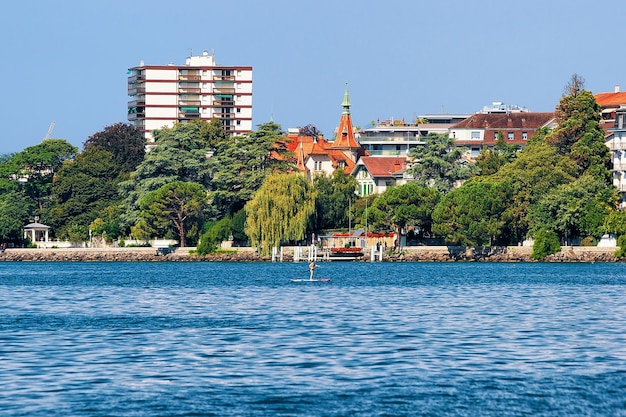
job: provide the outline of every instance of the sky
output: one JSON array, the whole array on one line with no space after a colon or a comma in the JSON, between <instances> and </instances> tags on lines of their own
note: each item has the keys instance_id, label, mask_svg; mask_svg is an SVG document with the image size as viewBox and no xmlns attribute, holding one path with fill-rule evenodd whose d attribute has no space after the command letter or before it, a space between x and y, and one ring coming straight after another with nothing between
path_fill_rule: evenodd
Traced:
<instances>
[{"instance_id":1,"label":"sky","mask_svg":"<svg viewBox=\"0 0 626 417\"><path fill-rule=\"evenodd\" d=\"M411 121L423 114L472 114L495 101L526 107L532 111L554 111L572 74L583 76L586 89L596 93L613 91L617 84L626 92L626 59L619 28L625 25L623 0L608 0L598 3L581 0L527 0L522 2L479 0L238 0L234 1L108 0L8 0L3 6L0 34L2 47L0 118L3 128L0 137L0 155L21 151L42 141L54 121L51 138L64 139L81 149L85 139L112 124L127 121L127 70L143 61L147 65L184 64L187 55L200 55L204 49L213 54L218 65L253 66L253 127L272 120L285 129L313 124L329 139L340 120L344 90L348 84L353 124L368 128L375 120L400 119Z\"/></svg>"}]
</instances>

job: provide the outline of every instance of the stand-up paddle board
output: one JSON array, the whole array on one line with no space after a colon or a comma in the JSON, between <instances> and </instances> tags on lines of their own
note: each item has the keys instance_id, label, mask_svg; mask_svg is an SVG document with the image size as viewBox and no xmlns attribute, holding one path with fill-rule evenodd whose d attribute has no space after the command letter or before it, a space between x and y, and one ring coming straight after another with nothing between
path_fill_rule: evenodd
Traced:
<instances>
[{"instance_id":1,"label":"stand-up paddle board","mask_svg":"<svg viewBox=\"0 0 626 417\"><path fill-rule=\"evenodd\" d=\"M331 278L317 278L312 280L310 279L290 279L290 282L330 282L331 280Z\"/></svg>"}]
</instances>

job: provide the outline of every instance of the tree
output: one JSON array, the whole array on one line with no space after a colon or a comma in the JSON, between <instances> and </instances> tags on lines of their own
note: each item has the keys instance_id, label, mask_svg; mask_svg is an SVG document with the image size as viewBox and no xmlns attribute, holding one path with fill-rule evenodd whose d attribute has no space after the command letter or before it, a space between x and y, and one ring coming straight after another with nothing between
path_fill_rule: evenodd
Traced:
<instances>
[{"instance_id":1,"label":"tree","mask_svg":"<svg viewBox=\"0 0 626 417\"><path fill-rule=\"evenodd\" d=\"M555 116L558 126L546 138L548 143L555 147L560 155L568 155L579 165L579 175L588 170L592 170L594 174L600 176L608 183L610 179L610 152L604 141L604 132L599 123L601 116L600 108L591 92L583 89L584 85L584 79L575 73L565 89L566 94L562 97L555 111Z\"/></svg>"},{"instance_id":2,"label":"tree","mask_svg":"<svg viewBox=\"0 0 626 417\"><path fill-rule=\"evenodd\" d=\"M315 193L311 184L301 173L274 173L267 177L253 199L246 204L247 222L246 233L250 238L253 246L259 248L262 254L268 255L272 247L276 247L285 241L295 241L304 239L310 218L313 214L315 209Z\"/></svg>"},{"instance_id":3,"label":"tree","mask_svg":"<svg viewBox=\"0 0 626 417\"><path fill-rule=\"evenodd\" d=\"M356 199L355 193L358 183L354 177L346 174L342 168L338 168L331 176L319 175L314 178L313 184L316 191L315 212L315 230L343 228L348 224L348 209L352 201Z\"/></svg>"},{"instance_id":4,"label":"tree","mask_svg":"<svg viewBox=\"0 0 626 417\"><path fill-rule=\"evenodd\" d=\"M120 183L120 192L124 199L124 214L122 218L124 227L129 228L138 223L140 219L139 201L149 193L167 184L178 181L195 183L207 190L210 186L212 175L208 156L216 150L211 143L222 143L224 139L219 132L213 125L206 122L197 122L185 124L177 124L171 129L167 128L153 131L156 142L156 146L147 153L143 161L137 168L129 180ZM207 137L214 133L219 137Z\"/></svg>"},{"instance_id":5,"label":"tree","mask_svg":"<svg viewBox=\"0 0 626 417\"><path fill-rule=\"evenodd\" d=\"M56 172L60 169L64 162L72 160L76 156L77 148L66 141L61 139L49 139L43 141L37 145L29 147L15 155L10 161L11 166L15 168L15 172L10 175L22 183L21 187L27 195L35 201L38 210L42 211L45 207L51 188L52 181Z\"/></svg>"},{"instance_id":6,"label":"tree","mask_svg":"<svg viewBox=\"0 0 626 417\"><path fill-rule=\"evenodd\" d=\"M511 201L511 187L509 182L492 182L485 179L476 178L466 182L460 187L445 195L435 209L433 213L433 230L437 235L445 237L447 241L456 244L471 246L491 245L498 242L499 238L507 233L506 228L510 221L510 214L507 209Z\"/></svg>"},{"instance_id":7,"label":"tree","mask_svg":"<svg viewBox=\"0 0 626 417\"><path fill-rule=\"evenodd\" d=\"M105 127L103 131L98 132L87 138L83 145L84 150L88 150L92 147L97 146L112 153L114 162L120 171L125 173L134 171L138 165L142 162L146 153L145 148L146 144L142 132L132 125L121 123L118 123Z\"/></svg>"},{"instance_id":8,"label":"tree","mask_svg":"<svg viewBox=\"0 0 626 417\"><path fill-rule=\"evenodd\" d=\"M559 252L561 248L557 234L553 231L545 229L541 229L536 233L535 238L532 249L531 256L534 259L541 260L550 255Z\"/></svg>"},{"instance_id":9,"label":"tree","mask_svg":"<svg viewBox=\"0 0 626 417\"><path fill-rule=\"evenodd\" d=\"M424 139L425 144L412 148L411 155L416 162L406 171L413 176L416 182L420 185L432 187L443 193L448 192L464 180L471 176L474 168L468 161L463 160L462 156L466 152L465 148L454 146L454 139L450 138L448 134L441 134L429 133Z\"/></svg>"},{"instance_id":10,"label":"tree","mask_svg":"<svg viewBox=\"0 0 626 417\"><path fill-rule=\"evenodd\" d=\"M118 193L119 169L111 153L99 147L94 146L77 155L74 161L68 161L58 172L51 191L51 198L52 204L47 213L48 220L58 237L69 238L71 229L74 239L81 241L88 240L89 226L94 220L102 215L102 211L107 207L120 201L120 197Z\"/></svg>"},{"instance_id":11,"label":"tree","mask_svg":"<svg viewBox=\"0 0 626 417\"><path fill-rule=\"evenodd\" d=\"M502 166L498 172L488 177L489 181L500 182L508 182L511 188L512 200L507 208L510 220L508 228L510 233L510 243L517 244L525 239L531 226L529 216L531 208L536 203L544 196L560 185L568 183L575 179L577 172L577 167L573 160L565 156L559 155L554 147L547 145L544 138L548 131L542 130L537 132L527 145L517 156L513 161Z\"/></svg>"},{"instance_id":12,"label":"tree","mask_svg":"<svg viewBox=\"0 0 626 417\"><path fill-rule=\"evenodd\" d=\"M519 145L510 144L505 141L502 131L499 131L495 147L487 147L482 149L476 161L476 167L478 174L484 176L494 174L504 165L513 161L516 157L521 148Z\"/></svg>"},{"instance_id":13,"label":"tree","mask_svg":"<svg viewBox=\"0 0 626 417\"><path fill-rule=\"evenodd\" d=\"M215 153L208 161L211 177L210 187L211 192L209 197L216 213L217 218L233 214L244 207L245 203L250 200L261 185L268 174L272 172L285 172L294 168L288 159L286 146L283 142L284 133L278 124L270 122L259 126L257 131L235 137L230 142L226 142L216 149Z\"/></svg>"},{"instance_id":14,"label":"tree","mask_svg":"<svg viewBox=\"0 0 626 417\"><path fill-rule=\"evenodd\" d=\"M566 240L583 235L598 238L604 233L604 220L608 215L610 211L616 208L619 198L614 187L607 187L603 181L595 176L587 174L570 183L560 185L542 198L532 208L530 214L532 227L530 231L533 235L540 230L544 229L554 231L562 238Z\"/></svg>"},{"instance_id":15,"label":"tree","mask_svg":"<svg viewBox=\"0 0 626 417\"><path fill-rule=\"evenodd\" d=\"M141 215L155 232L166 231L172 225L174 233L179 237L181 247L185 247L189 232L195 228L196 232L205 207L206 193L201 185L189 182L176 181L165 185L156 190L145 195L140 202Z\"/></svg>"},{"instance_id":16,"label":"tree","mask_svg":"<svg viewBox=\"0 0 626 417\"><path fill-rule=\"evenodd\" d=\"M418 236L430 235L432 223L432 213L440 198L440 193L436 190L432 188L422 186L414 182L410 182L403 185L387 189L381 196L372 203L372 207L380 213L379 215L374 214L373 225L379 229L395 231L401 233L406 233L408 226L411 226Z\"/></svg>"},{"instance_id":17,"label":"tree","mask_svg":"<svg viewBox=\"0 0 626 417\"><path fill-rule=\"evenodd\" d=\"M222 242L230 237L233 224L231 217L226 217L215 223L206 231L202 234L197 249L197 253L202 256L216 251Z\"/></svg>"},{"instance_id":18,"label":"tree","mask_svg":"<svg viewBox=\"0 0 626 417\"><path fill-rule=\"evenodd\" d=\"M18 191L12 191L4 193L0 193L0 243L9 243L20 244L23 240L23 228L31 219L30 215L35 210L35 204L32 200L22 193Z\"/></svg>"}]
</instances>

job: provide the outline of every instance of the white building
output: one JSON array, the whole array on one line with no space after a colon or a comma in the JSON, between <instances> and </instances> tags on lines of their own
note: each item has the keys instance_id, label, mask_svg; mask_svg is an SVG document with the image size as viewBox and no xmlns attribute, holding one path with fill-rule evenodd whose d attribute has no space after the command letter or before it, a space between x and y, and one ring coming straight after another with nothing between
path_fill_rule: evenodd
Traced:
<instances>
[{"instance_id":1,"label":"white building","mask_svg":"<svg viewBox=\"0 0 626 417\"><path fill-rule=\"evenodd\" d=\"M397 120L390 120L379 122L373 127L361 130L355 134L355 137L362 147L372 156L408 156L411 148L424 144L423 138L430 133L447 134L451 126L461 121L470 116L463 114L428 114L420 116L415 123L410 124Z\"/></svg>"},{"instance_id":2,"label":"white building","mask_svg":"<svg viewBox=\"0 0 626 417\"><path fill-rule=\"evenodd\" d=\"M142 62L138 67L129 68L128 93L130 97L128 104L128 121L144 132L147 142L153 142L152 131L164 127L172 127L176 122L184 123L194 120L210 120L217 117L222 120L225 130L234 135L252 131L252 66L226 66L216 65L214 57L205 50L202 55L187 57L185 65L146 65Z\"/></svg>"},{"instance_id":3,"label":"white building","mask_svg":"<svg viewBox=\"0 0 626 417\"><path fill-rule=\"evenodd\" d=\"M615 118L614 127L609 129L609 135L606 142L608 147L612 152L613 166L612 170L613 178L613 183L618 189L622 195L622 208L626 206L625 200L626 184L626 105L621 105L615 112Z\"/></svg>"}]
</instances>

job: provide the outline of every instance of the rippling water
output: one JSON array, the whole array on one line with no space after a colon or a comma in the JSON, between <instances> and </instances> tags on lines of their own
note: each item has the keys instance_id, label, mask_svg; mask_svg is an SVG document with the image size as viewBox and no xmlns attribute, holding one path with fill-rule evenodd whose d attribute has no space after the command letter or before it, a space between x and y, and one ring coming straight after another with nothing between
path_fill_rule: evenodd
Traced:
<instances>
[{"instance_id":1,"label":"rippling water","mask_svg":"<svg viewBox=\"0 0 626 417\"><path fill-rule=\"evenodd\" d=\"M4 416L382 416L520 416L626 416L626 264L322 263L317 275L331 277L332 283L290 283L288 279L308 277L307 263L0 263L0 414Z\"/></svg>"}]
</instances>

